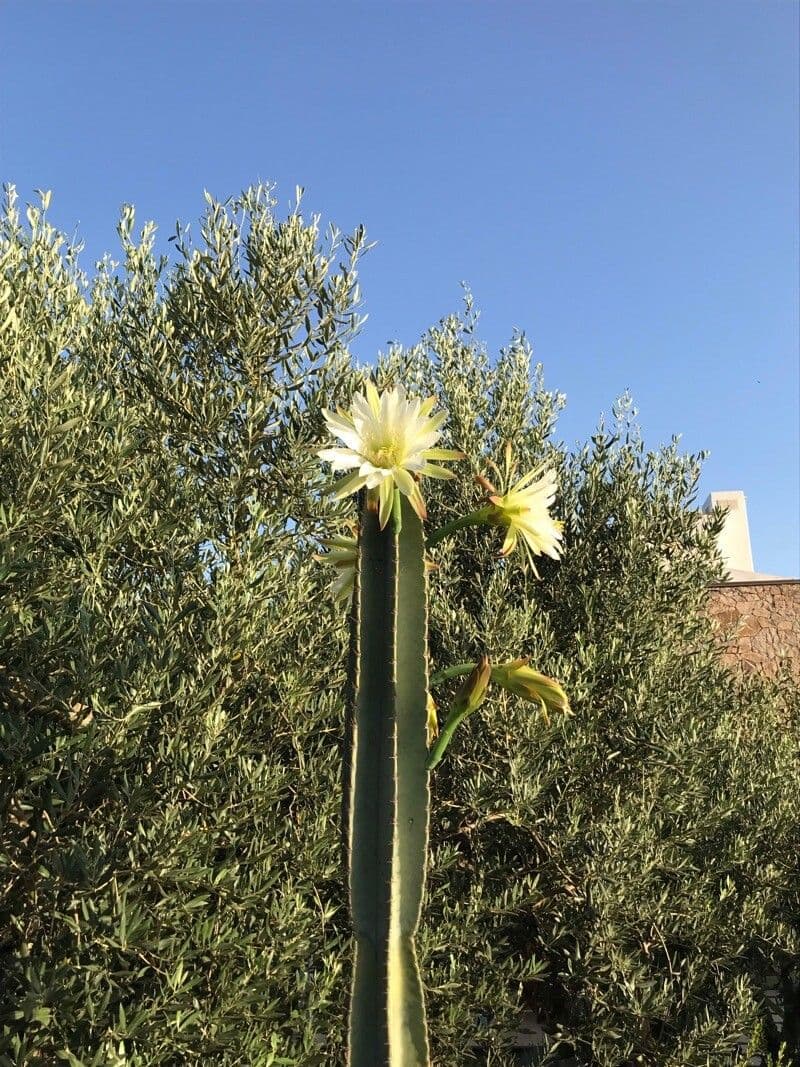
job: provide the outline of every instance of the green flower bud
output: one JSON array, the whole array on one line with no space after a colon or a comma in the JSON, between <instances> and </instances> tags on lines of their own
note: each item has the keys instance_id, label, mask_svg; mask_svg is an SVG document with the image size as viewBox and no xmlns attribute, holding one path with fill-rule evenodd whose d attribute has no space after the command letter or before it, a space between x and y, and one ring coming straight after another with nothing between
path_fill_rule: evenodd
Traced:
<instances>
[{"instance_id":1,"label":"green flower bud","mask_svg":"<svg viewBox=\"0 0 800 1067\"><path fill-rule=\"evenodd\" d=\"M428 746L431 746L439 734L439 728L437 714L437 707L430 691L427 696L427 736Z\"/></svg>"},{"instance_id":2,"label":"green flower bud","mask_svg":"<svg viewBox=\"0 0 800 1067\"><path fill-rule=\"evenodd\" d=\"M477 710L484 701L489 683L492 675L492 669L488 657L483 655L454 697L451 713L461 717L472 713Z\"/></svg>"}]
</instances>

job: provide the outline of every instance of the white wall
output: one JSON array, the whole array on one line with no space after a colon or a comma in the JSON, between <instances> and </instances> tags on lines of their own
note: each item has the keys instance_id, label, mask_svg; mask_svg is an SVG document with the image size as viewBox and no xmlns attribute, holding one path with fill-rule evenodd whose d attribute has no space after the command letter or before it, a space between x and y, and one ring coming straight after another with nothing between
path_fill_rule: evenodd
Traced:
<instances>
[{"instance_id":1,"label":"white wall","mask_svg":"<svg viewBox=\"0 0 800 1067\"><path fill-rule=\"evenodd\" d=\"M712 492L707 499L702 510L709 513L715 505L723 507L727 510L725 525L719 536L718 542L720 553L729 573L734 571L753 572L754 568L753 563L747 515L746 500L743 491L730 491L726 492Z\"/></svg>"}]
</instances>

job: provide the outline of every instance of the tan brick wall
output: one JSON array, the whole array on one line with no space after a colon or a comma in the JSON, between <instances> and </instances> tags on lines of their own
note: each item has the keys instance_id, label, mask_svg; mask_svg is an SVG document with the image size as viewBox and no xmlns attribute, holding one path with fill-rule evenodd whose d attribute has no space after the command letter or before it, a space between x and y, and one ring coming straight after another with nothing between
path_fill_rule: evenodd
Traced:
<instances>
[{"instance_id":1,"label":"tan brick wall","mask_svg":"<svg viewBox=\"0 0 800 1067\"><path fill-rule=\"evenodd\" d=\"M726 642L725 661L732 665L740 664L744 670L774 674L783 658L788 660L793 674L800 680L800 580L790 581L725 584L712 587L709 591L709 613L718 625L721 636L729 636Z\"/></svg>"}]
</instances>

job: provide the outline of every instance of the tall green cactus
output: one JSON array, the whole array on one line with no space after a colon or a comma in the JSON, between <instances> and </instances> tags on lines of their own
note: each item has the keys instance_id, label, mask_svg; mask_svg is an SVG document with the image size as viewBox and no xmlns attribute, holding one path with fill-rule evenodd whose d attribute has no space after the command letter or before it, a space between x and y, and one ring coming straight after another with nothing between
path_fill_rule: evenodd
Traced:
<instances>
[{"instance_id":1,"label":"tall green cactus","mask_svg":"<svg viewBox=\"0 0 800 1067\"><path fill-rule=\"evenodd\" d=\"M522 659L493 669L485 655L476 666L461 664L444 672L444 676L470 675L456 696L436 747L428 754L427 616L423 522L427 513L418 482L423 477L447 479L455 476L436 462L465 459L461 451L435 447L445 414L431 415L436 398L408 398L401 384L380 395L373 381L365 382L365 393L354 395L351 410L322 411L329 429L345 446L326 447L317 454L335 469L350 472L333 488L338 499L357 492L362 500L359 544L341 535L328 542L330 560L341 572L334 591L339 598L353 591L343 790L343 833L349 871L350 905L356 944L350 1016L348 1067L430 1067L423 990L414 944L424 892L428 838L429 806L428 771L439 762L458 724L482 704L490 679L545 706L565 696L557 683L531 671ZM521 537L532 556L544 552L557 558L561 527L547 512L556 485L552 473L535 469L501 494L483 478L491 503L431 534L426 541L429 547L464 525L487 523L508 527L502 553L509 554ZM511 449L506 450L506 484L512 480Z\"/></svg>"},{"instance_id":2,"label":"tall green cactus","mask_svg":"<svg viewBox=\"0 0 800 1067\"><path fill-rule=\"evenodd\" d=\"M422 984L414 946L425 881L429 811L426 723L427 679L427 615L422 522L411 505L397 493L393 504L401 521L390 523L381 531L375 506L363 503L351 625L349 749L344 762L345 831L348 849L350 902L356 945L350 1016L349 1067L429 1067L429 1054Z\"/></svg>"}]
</instances>

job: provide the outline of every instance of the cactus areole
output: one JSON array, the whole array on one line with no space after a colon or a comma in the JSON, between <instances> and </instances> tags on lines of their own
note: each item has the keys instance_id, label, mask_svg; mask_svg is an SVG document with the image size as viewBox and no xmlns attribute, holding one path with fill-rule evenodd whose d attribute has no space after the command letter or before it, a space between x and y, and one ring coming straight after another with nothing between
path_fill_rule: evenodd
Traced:
<instances>
[{"instance_id":1,"label":"cactus areole","mask_svg":"<svg viewBox=\"0 0 800 1067\"><path fill-rule=\"evenodd\" d=\"M344 764L344 806L351 914L356 942L349 1029L349 1065L360 1067L428 1067L429 1057L422 984L413 941L422 907L428 839L429 801L427 761L427 626L423 536L421 520L406 497L396 497L402 520L380 529L379 514L370 501L363 502L352 612L348 712L348 749Z\"/></svg>"}]
</instances>

